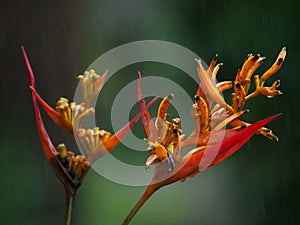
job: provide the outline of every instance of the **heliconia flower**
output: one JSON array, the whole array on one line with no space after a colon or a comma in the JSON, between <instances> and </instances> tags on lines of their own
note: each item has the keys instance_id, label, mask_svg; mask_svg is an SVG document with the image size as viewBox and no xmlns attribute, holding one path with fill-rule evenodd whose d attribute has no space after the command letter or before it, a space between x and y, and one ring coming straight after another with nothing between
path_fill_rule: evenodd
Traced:
<instances>
[{"instance_id":1,"label":"heliconia flower","mask_svg":"<svg viewBox=\"0 0 300 225\"><path fill-rule=\"evenodd\" d=\"M56 149L53 145L50 139L44 126L38 106L37 100L37 96L35 94L35 82L34 75L24 48L22 46L22 51L25 61L29 77L30 83L30 87L32 91L32 95L34 108L37 122L37 126L40 139L43 149L47 159L55 174L60 181L64 186L66 193L66 201L67 205L66 210L66 224L70 224L72 208L77 189L78 189L90 167L90 163L86 160L84 156L77 156L72 152L67 150L66 146L64 144L60 144Z\"/></svg>"},{"instance_id":2,"label":"heliconia flower","mask_svg":"<svg viewBox=\"0 0 300 225\"><path fill-rule=\"evenodd\" d=\"M280 115L276 115L257 122L245 128L241 128L232 136L224 140L221 145L209 146L198 151L190 157L185 158L181 161L175 161L175 168L170 177L169 171L169 167L168 163L160 163L155 167L155 171L153 179L151 183L147 188L143 195L131 211L127 217L122 224L125 225L129 223L137 212L152 195L158 190L162 187L175 182L184 180L188 177L191 177L219 163L231 155L236 151L243 145L255 134L258 129L267 124L278 117ZM209 154L213 154L213 159L209 165L205 165L205 159L211 159ZM214 154L217 152L217 155Z\"/></svg>"},{"instance_id":3,"label":"heliconia flower","mask_svg":"<svg viewBox=\"0 0 300 225\"><path fill-rule=\"evenodd\" d=\"M58 145L57 150L53 145L49 136L44 126L39 109L37 99L35 92L35 82L34 75L24 48L22 46L22 51L25 61L29 77L30 83L30 87L32 91L33 104L36 117L38 131L41 143L46 157L55 174L60 181L64 186L66 193L66 198L67 208L66 224L70 224L72 207L76 193L76 192L83 180L90 167L90 163L86 160L84 156L77 156L72 152L67 150L66 146L63 144Z\"/></svg>"},{"instance_id":4,"label":"heliconia flower","mask_svg":"<svg viewBox=\"0 0 300 225\"><path fill-rule=\"evenodd\" d=\"M64 98L60 98L57 103L55 110L44 101L37 92L35 88L35 80L34 75L24 48L22 46L22 51L28 72L31 85L31 89L34 101L38 100L41 105L56 124L62 128L75 135L83 147L90 147L87 149L83 148L84 151L89 162L92 163L96 160L114 149L127 134L135 123L141 118L146 111L158 98L154 98L130 121L126 124L118 131L111 136L109 132L102 130L99 134L98 130L91 135L91 132L86 132L90 135L83 135L82 122L85 117L94 113L94 109L90 107L87 107L98 95L103 85L107 74L107 70L102 77L96 74L94 70L90 70L89 72L85 72L84 75L79 75L78 78L83 86L85 102L80 104L77 104L73 102L70 103L68 99ZM87 141L92 142L88 146L83 143ZM101 138L105 132L105 139ZM99 130L99 127L94 129Z\"/></svg>"},{"instance_id":5,"label":"heliconia flower","mask_svg":"<svg viewBox=\"0 0 300 225\"><path fill-rule=\"evenodd\" d=\"M87 107L100 91L105 79L106 74L101 78L93 71L87 72L80 79L84 87L84 94L86 102L81 104L71 103L65 98L60 98L57 103L56 110L53 109L40 97L35 88L35 77L28 58L24 48L22 47L22 52L25 62L30 82L30 87L32 94L33 104L36 118L39 137L46 157L56 176L65 187L67 200L67 208L66 225L70 225L72 207L76 193L89 169L91 164L96 160L114 149L126 135L132 127L143 115L146 111L158 98L153 98L147 106L142 110L130 121L126 125L113 135L106 131L98 128L90 129L86 130L82 129L82 120L88 115L94 113L93 108ZM60 144L55 148L45 128L38 105L38 101L53 120L56 123L61 127L79 137L80 143L85 150L86 156L80 155L76 156L74 152L68 150L64 144ZM88 79L92 79L97 84L93 85ZM92 91L92 95L87 92Z\"/></svg>"},{"instance_id":6,"label":"heliconia flower","mask_svg":"<svg viewBox=\"0 0 300 225\"><path fill-rule=\"evenodd\" d=\"M256 91L248 95L252 75L265 59L258 54L249 56L238 73L234 81L225 81L217 83L216 76L222 64L217 64L217 56L212 61L207 70L204 69L200 60L196 60L198 74L201 82L197 91L191 113L194 120L194 131L186 138L180 127L181 123L179 118L174 118L171 122L167 121L167 110L174 95L166 96L160 103L155 123L152 122L152 118L147 110L142 119L142 123L148 140L150 154L145 164L147 171L151 164L155 164L155 171L151 182L142 197L131 211L123 223L125 225L129 223L137 212L142 206L151 196L155 192L162 187L178 181L184 181L187 177L192 177L221 162L231 155L241 147L256 133L261 134L271 139L279 140L270 129L263 127L280 115L279 114L257 122L253 124L247 123L239 119L248 111L243 109L246 101L254 96L253 95L264 94L269 91L266 95L270 97L270 92L275 93L275 89L280 85L278 81L270 88L263 87L264 82L280 68L286 55L286 49L283 48L273 66L262 75L258 82L258 75L255 77ZM146 104L142 98L141 83L141 77L138 73L138 96L140 109L144 109ZM222 91L233 89L232 98L232 104L227 103L222 95ZM180 150L187 147L195 147L181 158ZM233 128L225 129L228 125Z\"/></svg>"}]
</instances>

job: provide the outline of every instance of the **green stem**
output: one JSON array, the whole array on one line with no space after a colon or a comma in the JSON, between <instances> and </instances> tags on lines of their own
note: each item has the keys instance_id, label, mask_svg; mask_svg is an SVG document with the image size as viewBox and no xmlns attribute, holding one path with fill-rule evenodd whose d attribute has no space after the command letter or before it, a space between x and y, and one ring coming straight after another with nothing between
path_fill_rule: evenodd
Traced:
<instances>
[{"instance_id":1,"label":"green stem","mask_svg":"<svg viewBox=\"0 0 300 225\"><path fill-rule=\"evenodd\" d=\"M65 225L71 225L72 213L72 211L75 199L76 193L76 189L66 189L66 218Z\"/></svg>"}]
</instances>

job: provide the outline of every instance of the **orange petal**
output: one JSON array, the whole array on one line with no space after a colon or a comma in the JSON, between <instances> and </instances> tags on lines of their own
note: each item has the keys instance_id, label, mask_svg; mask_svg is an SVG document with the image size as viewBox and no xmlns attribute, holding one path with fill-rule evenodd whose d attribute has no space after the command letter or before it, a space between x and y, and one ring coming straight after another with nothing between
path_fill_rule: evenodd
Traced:
<instances>
[{"instance_id":1,"label":"orange petal","mask_svg":"<svg viewBox=\"0 0 300 225\"><path fill-rule=\"evenodd\" d=\"M286 47L283 47L278 56L276 60L273 65L272 65L270 69L269 69L261 76L260 80L262 84L263 85L266 80L271 76L277 72L281 67L282 66L286 56Z\"/></svg>"},{"instance_id":2,"label":"orange petal","mask_svg":"<svg viewBox=\"0 0 300 225\"><path fill-rule=\"evenodd\" d=\"M233 109L228 105L226 103L224 99L220 93L217 87L216 83L212 83L214 82L210 79L212 78L208 76L207 71L205 71L200 60L196 60L197 64L197 70L198 74L201 84L201 89L206 93L207 93L210 98L217 103L229 110L233 112Z\"/></svg>"}]
</instances>

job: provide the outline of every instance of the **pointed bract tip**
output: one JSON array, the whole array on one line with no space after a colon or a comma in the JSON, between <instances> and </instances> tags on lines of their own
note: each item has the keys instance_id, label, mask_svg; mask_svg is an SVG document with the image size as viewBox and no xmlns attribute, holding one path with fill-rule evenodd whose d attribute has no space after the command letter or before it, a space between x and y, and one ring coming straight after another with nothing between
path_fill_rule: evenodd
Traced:
<instances>
[{"instance_id":1,"label":"pointed bract tip","mask_svg":"<svg viewBox=\"0 0 300 225\"><path fill-rule=\"evenodd\" d=\"M141 79L141 72L140 71L136 72L138 73L138 79Z\"/></svg>"},{"instance_id":2,"label":"pointed bract tip","mask_svg":"<svg viewBox=\"0 0 300 225\"><path fill-rule=\"evenodd\" d=\"M199 59L195 58L195 61L199 67L201 64L201 59Z\"/></svg>"},{"instance_id":3,"label":"pointed bract tip","mask_svg":"<svg viewBox=\"0 0 300 225\"><path fill-rule=\"evenodd\" d=\"M258 61L260 63L264 62L266 59L266 57L260 57Z\"/></svg>"},{"instance_id":4,"label":"pointed bract tip","mask_svg":"<svg viewBox=\"0 0 300 225\"><path fill-rule=\"evenodd\" d=\"M286 51L286 47L283 47L278 56L278 60L281 62L279 63L283 62L286 56L287 52Z\"/></svg>"},{"instance_id":5,"label":"pointed bract tip","mask_svg":"<svg viewBox=\"0 0 300 225\"><path fill-rule=\"evenodd\" d=\"M170 101L174 98L174 94L170 94L169 96L168 94L168 100Z\"/></svg>"},{"instance_id":6,"label":"pointed bract tip","mask_svg":"<svg viewBox=\"0 0 300 225\"><path fill-rule=\"evenodd\" d=\"M266 124L262 125L263 126L278 118L278 117L282 115L282 113L278 113L280 114L277 114L262 120L260 121L265 121L263 122Z\"/></svg>"},{"instance_id":7,"label":"pointed bract tip","mask_svg":"<svg viewBox=\"0 0 300 225\"><path fill-rule=\"evenodd\" d=\"M106 78L108 74L109 70L107 69L106 69L102 76Z\"/></svg>"},{"instance_id":8,"label":"pointed bract tip","mask_svg":"<svg viewBox=\"0 0 300 225\"><path fill-rule=\"evenodd\" d=\"M141 74L139 70L138 72L138 78L137 85L138 99L139 101L143 99L143 97L141 85ZM142 104L145 105L145 102L144 99Z\"/></svg>"},{"instance_id":9,"label":"pointed bract tip","mask_svg":"<svg viewBox=\"0 0 300 225\"><path fill-rule=\"evenodd\" d=\"M24 47L22 45L21 48L23 56L27 70L28 76L29 76L30 84L31 86L35 87L35 80L32 68L31 67L27 54Z\"/></svg>"}]
</instances>

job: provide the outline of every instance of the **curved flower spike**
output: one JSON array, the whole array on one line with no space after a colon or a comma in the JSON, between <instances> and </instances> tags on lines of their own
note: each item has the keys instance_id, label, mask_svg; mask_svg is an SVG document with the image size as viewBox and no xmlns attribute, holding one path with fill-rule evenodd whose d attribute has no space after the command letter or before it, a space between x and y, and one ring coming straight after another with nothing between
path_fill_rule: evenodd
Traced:
<instances>
[{"instance_id":1,"label":"curved flower spike","mask_svg":"<svg viewBox=\"0 0 300 225\"><path fill-rule=\"evenodd\" d=\"M138 202L131 211L127 217L122 224L125 225L129 224L133 217L144 204L156 191L162 187L175 182L184 180L188 177L191 177L221 162L227 158L235 152L241 147L262 127L278 117L280 115L276 115L257 122L245 128L241 128L232 136L227 138L223 141L221 145L208 146L203 148L199 151L197 151L191 156L186 158L181 161L177 161L175 162L177 165L171 176L167 171L168 164L164 163L156 164L154 176L151 183L146 190L143 195Z\"/></svg>"},{"instance_id":2,"label":"curved flower spike","mask_svg":"<svg viewBox=\"0 0 300 225\"><path fill-rule=\"evenodd\" d=\"M90 163L114 149L127 134L132 127L140 118L145 116L144 113L148 112L147 110L158 98L153 98L148 105L145 104L138 114L113 135L104 140L101 140L101 135L87 135L89 136L83 135L82 121L86 116L94 113L94 108L88 107L94 99L99 93L103 85L107 75L107 69L102 76L97 75L94 70L86 71L83 75L79 75L78 78L82 84L84 94L85 102L79 105L73 102L69 104L69 100L65 98L60 98L57 103L55 110L44 101L37 92L35 88L35 79L25 50L22 46L22 51L31 84L32 94L39 102L53 121L59 126L65 130L76 135L76 136L83 147L88 147L84 142L87 140L94 143L94 147L92 150L90 145L89 148L84 150L87 154L87 158ZM85 140L81 140L83 136L85 137Z\"/></svg>"},{"instance_id":3,"label":"curved flower spike","mask_svg":"<svg viewBox=\"0 0 300 225\"><path fill-rule=\"evenodd\" d=\"M79 105L75 103L70 103L66 98L60 98L54 111L39 95L35 89L35 78L26 53L22 46L22 51L29 77L30 82L30 86L36 118L38 131L41 143L46 157L54 172L60 181L65 186L67 201L67 208L66 225L69 225L71 220L71 213L76 193L90 167L90 164L100 157L112 150L126 135L132 127L140 118L145 112L158 98L155 98L129 122L115 134L112 137L109 132L97 128L86 130L82 129L82 122L85 116L95 112L93 109L87 107L99 92L103 85L107 72L100 78L94 71L86 72L85 75L79 78L83 84L85 99L86 102ZM38 105L38 100L51 118L61 127L79 137L81 143L87 152L87 159L81 155L76 155L72 152L67 150L66 145L60 144L56 149L53 145L48 135L43 123Z\"/></svg>"},{"instance_id":4,"label":"curved flower spike","mask_svg":"<svg viewBox=\"0 0 300 225\"><path fill-rule=\"evenodd\" d=\"M145 163L147 170L151 164L155 164L155 171L153 180L140 200L127 217L123 224L128 224L134 215L149 197L157 190L161 187L177 181L184 181L187 177L191 177L221 162L236 151L256 133L261 134L271 139L279 140L271 131L272 130L262 127L280 115L277 115L261 121L251 124L239 120L248 110L243 109L250 86L250 80L252 75L261 64L265 58L257 54L249 56L238 73L234 81L225 81L217 83L216 76L222 64L217 64L217 57L214 58L207 70L204 70L201 61L197 60L197 69L201 84L198 88L192 107L191 114L194 120L194 129L188 137L183 136L180 126L180 118L175 118L171 122L167 121L167 110L170 104L171 99L167 96L162 100L159 106L155 125L153 126L150 114L142 120L145 132L148 138L149 150L150 155ZM280 68L285 57L285 47L279 55L275 63L268 71L264 73L261 79L255 76L255 83L258 88L262 88L260 85ZM227 104L221 93L232 88L232 105ZM263 87L263 93L270 96L280 84L277 80L270 88ZM139 79L138 88L140 106L141 110L146 101L142 100L141 88ZM182 158L180 153L182 149L188 147L195 147ZM225 129L229 124L233 128Z\"/></svg>"}]
</instances>

